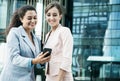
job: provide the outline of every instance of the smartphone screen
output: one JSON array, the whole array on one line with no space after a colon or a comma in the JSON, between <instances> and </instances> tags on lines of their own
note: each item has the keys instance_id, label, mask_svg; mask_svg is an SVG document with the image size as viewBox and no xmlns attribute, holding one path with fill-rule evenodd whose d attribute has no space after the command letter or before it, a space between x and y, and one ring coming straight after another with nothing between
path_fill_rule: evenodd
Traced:
<instances>
[{"instance_id":1,"label":"smartphone screen","mask_svg":"<svg viewBox=\"0 0 120 81\"><path fill-rule=\"evenodd\" d=\"M45 56L46 57L50 55L52 51L52 49L50 48L44 48L43 51L43 53L48 52Z\"/></svg>"}]
</instances>

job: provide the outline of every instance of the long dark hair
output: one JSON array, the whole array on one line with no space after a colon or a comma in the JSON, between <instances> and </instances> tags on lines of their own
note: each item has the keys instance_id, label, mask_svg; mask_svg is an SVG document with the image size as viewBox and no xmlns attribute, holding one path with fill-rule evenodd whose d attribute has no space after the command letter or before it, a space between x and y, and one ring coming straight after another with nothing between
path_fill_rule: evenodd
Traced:
<instances>
[{"instance_id":1,"label":"long dark hair","mask_svg":"<svg viewBox=\"0 0 120 81\"><path fill-rule=\"evenodd\" d=\"M22 7L18 9L14 12L9 25L8 26L5 33L6 33L7 36L11 28L16 27L20 27L18 26L22 25L22 23L20 19L21 18L23 18L25 14L28 10L34 10L36 13L36 9L32 6L29 5L23 6Z\"/></svg>"}]
</instances>

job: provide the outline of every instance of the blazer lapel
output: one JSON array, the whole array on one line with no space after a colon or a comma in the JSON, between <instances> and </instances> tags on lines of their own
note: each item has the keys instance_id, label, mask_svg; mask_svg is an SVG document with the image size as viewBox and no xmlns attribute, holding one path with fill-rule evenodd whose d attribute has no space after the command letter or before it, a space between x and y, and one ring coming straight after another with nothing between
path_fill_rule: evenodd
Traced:
<instances>
[{"instance_id":1,"label":"blazer lapel","mask_svg":"<svg viewBox=\"0 0 120 81\"><path fill-rule=\"evenodd\" d=\"M41 40L38 40L34 34L33 35L33 39L35 46L36 50L34 51L36 52L35 55L36 57L40 51L40 44L41 43L37 42Z\"/></svg>"},{"instance_id":2,"label":"blazer lapel","mask_svg":"<svg viewBox=\"0 0 120 81\"><path fill-rule=\"evenodd\" d=\"M35 47L32 43L28 37L28 36L23 27L21 25L20 30L21 34L23 38L23 39L26 43L31 49L34 55L35 55Z\"/></svg>"}]
</instances>

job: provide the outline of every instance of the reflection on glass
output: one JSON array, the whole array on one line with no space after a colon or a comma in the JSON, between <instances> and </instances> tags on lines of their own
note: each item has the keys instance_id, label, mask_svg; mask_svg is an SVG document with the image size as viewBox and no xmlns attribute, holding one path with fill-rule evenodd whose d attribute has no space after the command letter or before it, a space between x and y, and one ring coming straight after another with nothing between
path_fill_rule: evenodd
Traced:
<instances>
[{"instance_id":1,"label":"reflection on glass","mask_svg":"<svg viewBox=\"0 0 120 81\"><path fill-rule=\"evenodd\" d=\"M109 18L108 25L107 29L105 33L104 42L103 52L103 56L107 56L118 57L119 59L120 55L119 52L120 54L120 11L117 11L120 7L118 6L112 6L111 10L113 11L117 10L115 11L117 12L110 12ZM120 65L116 64L111 64L113 65L109 64L104 64L101 69L100 73L100 77L104 78L102 77L112 78L116 78L120 77L120 73L119 71ZM119 4L120 6L120 0L110 0L110 4L112 5Z\"/></svg>"}]
</instances>

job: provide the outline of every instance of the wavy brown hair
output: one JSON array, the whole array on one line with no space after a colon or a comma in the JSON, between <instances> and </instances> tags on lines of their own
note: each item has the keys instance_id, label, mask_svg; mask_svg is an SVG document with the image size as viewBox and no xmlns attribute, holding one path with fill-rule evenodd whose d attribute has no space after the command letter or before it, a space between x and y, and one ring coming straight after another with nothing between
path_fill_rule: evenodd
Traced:
<instances>
[{"instance_id":1,"label":"wavy brown hair","mask_svg":"<svg viewBox=\"0 0 120 81\"><path fill-rule=\"evenodd\" d=\"M22 6L22 7L18 9L14 12L9 25L8 26L5 32L5 33L7 36L11 28L16 27L20 27L18 26L22 25L22 21L21 23L20 18L23 18L25 14L28 10L34 10L36 13L36 9L32 6L28 5L24 6Z\"/></svg>"}]
</instances>

